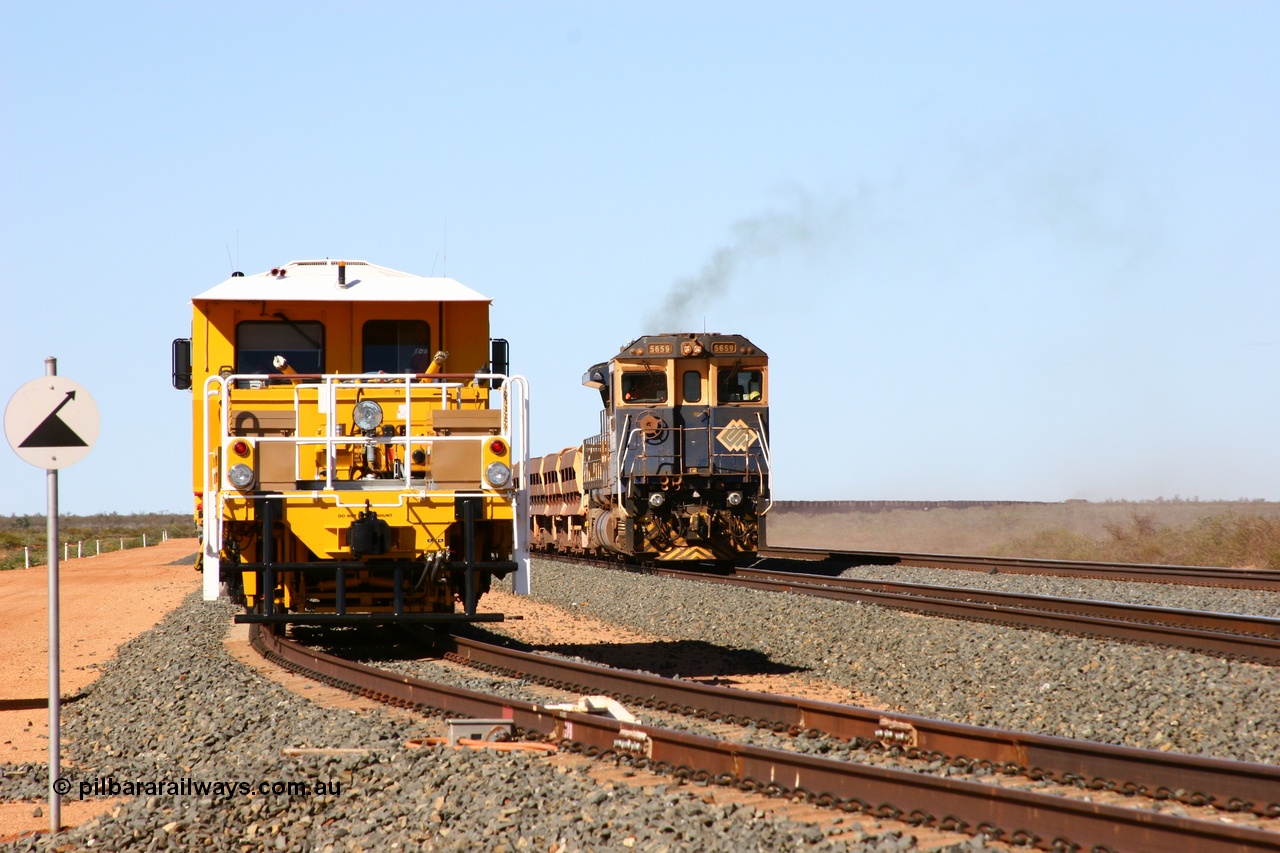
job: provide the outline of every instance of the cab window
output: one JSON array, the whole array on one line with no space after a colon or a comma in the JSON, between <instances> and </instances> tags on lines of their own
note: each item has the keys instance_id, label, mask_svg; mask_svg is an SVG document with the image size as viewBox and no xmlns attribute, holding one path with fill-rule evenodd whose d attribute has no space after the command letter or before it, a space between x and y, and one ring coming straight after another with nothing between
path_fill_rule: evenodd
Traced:
<instances>
[{"instance_id":1,"label":"cab window","mask_svg":"<svg viewBox=\"0 0 1280 853\"><path fill-rule=\"evenodd\" d=\"M624 373L621 380L622 402L636 404L646 404L665 403L667 399L667 393L666 374L659 372L646 371Z\"/></svg>"},{"instance_id":2,"label":"cab window","mask_svg":"<svg viewBox=\"0 0 1280 853\"><path fill-rule=\"evenodd\" d=\"M701 401L701 393L702 385L700 372L696 370L688 370L683 373L683 391L682 398L684 403L697 403Z\"/></svg>"},{"instance_id":3,"label":"cab window","mask_svg":"<svg viewBox=\"0 0 1280 853\"><path fill-rule=\"evenodd\" d=\"M763 370L721 369L718 378L718 403L757 402L762 401L763 381Z\"/></svg>"},{"instance_id":4,"label":"cab window","mask_svg":"<svg viewBox=\"0 0 1280 853\"><path fill-rule=\"evenodd\" d=\"M324 372L324 328L320 322L246 321L237 325L236 358L235 372L243 374L273 374L291 371L300 374L319 374ZM277 367L277 356L283 359L282 366Z\"/></svg>"},{"instance_id":5,"label":"cab window","mask_svg":"<svg viewBox=\"0 0 1280 853\"><path fill-rule=\"evenodd\" d=\"M424 373L431 362L430 333L428 323L418 320L372 320L364 323L362 330L362 371L370 373L379 372L393 374Z\"/></svg>"}]
</instances>

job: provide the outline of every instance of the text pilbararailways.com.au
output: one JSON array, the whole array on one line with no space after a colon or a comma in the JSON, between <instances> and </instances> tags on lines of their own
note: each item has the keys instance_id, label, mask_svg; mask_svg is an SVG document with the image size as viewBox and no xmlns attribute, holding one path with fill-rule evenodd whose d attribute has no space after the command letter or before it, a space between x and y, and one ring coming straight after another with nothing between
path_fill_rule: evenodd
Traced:
<instances>
[{"instance_id":1,"label":"text pilbararailways.com.au","mask_svg":"<svg viewBox=\"0 0 1280 853\"><path fill-rule=\"evenodd\" d=\"M77 795L78 799L121 796L156 796L207 797L225 799L271 795L297 797L339 796L342 791L342 783L338 781L324 781L218 780L210 781L185 777L178 779L132 778L124 779L109 776L89 778L74 781L68 777L61 777L55 781L53 788L60 796Z\"/></svg>"}]
</instances>

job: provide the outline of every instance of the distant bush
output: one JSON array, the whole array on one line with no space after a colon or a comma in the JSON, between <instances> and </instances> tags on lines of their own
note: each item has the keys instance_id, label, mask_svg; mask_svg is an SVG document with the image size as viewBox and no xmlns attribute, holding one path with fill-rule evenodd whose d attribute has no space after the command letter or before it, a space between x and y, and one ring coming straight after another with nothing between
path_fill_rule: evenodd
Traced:
<instances>
[{"instance_id":1,"label":"distant bush","mask_svg":"<svg viewBox=\"0 0 1280 853\"><path fill-rule=\"evenodd\" d=\"M1228 515L1202 519L1187 534L1184 553L1187 565L1214 565L1251 566L1280 569L1280 519L1233 513Z\"/></svg>"},{"instance_id":2,"label":"distant bush","mask_svg":"<svg viewBox=\"0 0 1280 853\"><path fill-rule=\"evenodd\" d=\"M86 516L65 515L59 517L59 548L69 542L71 554L75 555L77 543L83 543L85 556L96 553L95 542L99 542L102 553L119 550L123 539L125 549L140 546L145 534L148 545L158 543L166 533L170 538L190 538L196 535L191 514L180 513L153 513L126 515L111 513ZM0 570L24 567L26 560L25 548L30 548L31 565L46 563L47 523L44 515L0 516Z\"/></svg>"},{"instance_id":3,"label":"distant bush","mask_svg":"<svg viewBox=\"0 0 1280 853\"><path fill-rule=\"evenodd\" d=\"M1061 528L1056 528L1037 532L1029 537L1014 539L993 549L993 556L1015 556L1048 559L1094 561L1105 560L1106 558L1098 556L1100 543L1090 537Z\"/></svg>"},{"instance_id":4,"label":"distant bush","mask_svg":"<svg viewBox=\"0 0 1280 853\"><path fill-rule=\"evenodd\" d=\"M1159 525L1148 515L1135 513L1127 523L1110 522L1104 525L1107 535L1099 539L1061 529L1054 529L1011 540L994 549L997 555L1034 558L1181 565L1254 567L1280 569L1280 519L1235 511L1204 517L1188 526Z\"/></svg>"}]
</instances>

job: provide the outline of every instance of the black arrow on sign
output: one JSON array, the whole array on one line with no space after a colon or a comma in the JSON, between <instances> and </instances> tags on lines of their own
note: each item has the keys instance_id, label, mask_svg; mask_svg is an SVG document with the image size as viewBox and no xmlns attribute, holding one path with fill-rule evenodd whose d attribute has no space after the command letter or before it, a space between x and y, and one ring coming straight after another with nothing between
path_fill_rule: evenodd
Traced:
<instances>
[{"instance_id":1,"label":"black arrow on sign","mask_svg":"<svg viewBox=\"0 0 1280 853\"><path fill-rule=\"evenodd\" d=\"M18 447L83 447L88 445L67 424L57 417L59 411L75 398L75 390L68 391L64 399L36 428Z\"/></svg>"}]
</instances>

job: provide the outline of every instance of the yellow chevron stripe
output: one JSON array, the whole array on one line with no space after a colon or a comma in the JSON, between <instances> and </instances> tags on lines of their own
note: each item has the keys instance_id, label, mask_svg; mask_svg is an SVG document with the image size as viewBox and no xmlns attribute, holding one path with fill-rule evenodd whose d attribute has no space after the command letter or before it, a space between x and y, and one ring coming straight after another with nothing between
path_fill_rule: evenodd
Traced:
<instances>
[{"instance_id":1,"label":"yellow chevron stripe","mask_svg":"<svg viewBox=\"0 0 1280 853\"><path fill-rule=\"evenodd\" d=\"M683 546L672 548L658 555L656 559L673 561L686 560L706 560L715 558L711 550L701 546Z\"/></svg>"}]
</instances>

